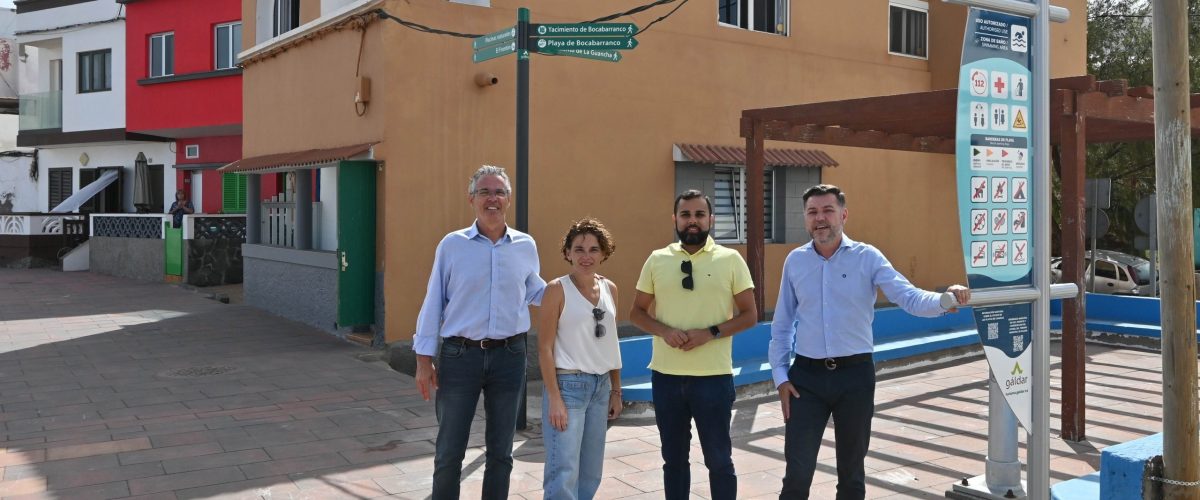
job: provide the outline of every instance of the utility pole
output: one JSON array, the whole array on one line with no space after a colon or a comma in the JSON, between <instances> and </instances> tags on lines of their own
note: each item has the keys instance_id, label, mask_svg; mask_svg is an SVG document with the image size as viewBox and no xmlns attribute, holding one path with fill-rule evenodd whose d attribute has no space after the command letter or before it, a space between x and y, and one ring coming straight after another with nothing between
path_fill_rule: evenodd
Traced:
<instances>
[{"instance_id":1,"label":"utility pole","mask_svg":"<svg viewBox=\"0 0 1200 500\"><path fill-rule=\"evenodd\" d=\"M1194 278L1193 271L1192 185L1190 159L1190 89L1187 0L1152 0L1156 178L1158 235L1171 235L1159 242L1162 333L1164 479L1193 484L1187 485L1163 483L1164 498L1200 499L1200 488L1193 483L1200 479L1200 443L1198 439L1197 392L1197 351Z\"/></svg>"}]
</instances>

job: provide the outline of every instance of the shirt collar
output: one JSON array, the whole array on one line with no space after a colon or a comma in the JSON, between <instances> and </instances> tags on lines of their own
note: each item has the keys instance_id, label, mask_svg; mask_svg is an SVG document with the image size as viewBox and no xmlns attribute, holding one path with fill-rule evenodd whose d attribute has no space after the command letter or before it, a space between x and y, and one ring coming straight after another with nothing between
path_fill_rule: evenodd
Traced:
<instances>
[{"instance_id":1,"label":"shirt collar","mask_svg":"<svg viewBox=\"0 0 1200 500\"><path fill-rule=\"evenodd\" d=\"M482 235L478 228L478 221L477 219L467 228L466 235L469 239L474 239L477 237L481 237L485 239L489 239L487 237ZM512 232L508 226L506 225L504 234L501 239L502 241L511 242L512 238Z\"/></svg>"},{"instance_id":2,"label":"shirt collar","mask_svg":"<svg viewBox=\"0 0 1200 500\"><path fill-rule=\"evenodd\" d=\"M858 244L858 242L851 239L847 234L843 233L839 247L839 251L844 248L849 248L853 246ZM814 252L816 251L812 240L811 240L801 247L806 248ZM834 256L839 252L835 251Z\"/></svg>"},{"instance_id":3,"label":"shirt collar","mask_svg":"<svg viewBox=\"0 0 1200 500\"><path fill-rule=\"evenodd\" d=\"M705 245L698 251L694 254L689 254L682 246L681 242L677 241L668 246L672 251L682 253L689 255L696 255L713 250L716 244L712 237L707 237Z\"/></svg>"}]
</instances>

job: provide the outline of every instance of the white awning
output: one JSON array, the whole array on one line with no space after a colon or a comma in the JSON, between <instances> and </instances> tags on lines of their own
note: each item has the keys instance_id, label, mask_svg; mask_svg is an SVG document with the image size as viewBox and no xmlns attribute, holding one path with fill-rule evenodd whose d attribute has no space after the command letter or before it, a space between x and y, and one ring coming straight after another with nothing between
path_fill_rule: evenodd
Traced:
<instances>
[{"instance_id":1,"label":"white awning","mask_svg":"<svg viewBox=\"0 0 1200 500\"><path fill-rule=\"evenodd\" d=\"M85 203L116 180L119 174L119 170L109 170L103 174L97 179L73 194L50 211L53 213L60 213L73 212L79 209L81 205Z\"/></svg>"}]
</instances>

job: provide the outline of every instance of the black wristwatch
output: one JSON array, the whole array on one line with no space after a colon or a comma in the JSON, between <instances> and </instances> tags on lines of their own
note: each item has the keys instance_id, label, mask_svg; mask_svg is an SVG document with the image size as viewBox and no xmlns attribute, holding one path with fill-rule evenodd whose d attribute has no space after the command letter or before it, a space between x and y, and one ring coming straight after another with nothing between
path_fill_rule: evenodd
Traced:
<instances>
[{"instance_id":1,"label":"black wristwatch","mask_svg":"<svg viewBox=\"0 0 1200 500\"><path fill-rule=\"evenodd\" d=\"M712 325L714 326L710 326L708 330L712 334L714 338L718 338L720 336L721 332L718 326L716 325Z\"/></svg>"}]
</instances>

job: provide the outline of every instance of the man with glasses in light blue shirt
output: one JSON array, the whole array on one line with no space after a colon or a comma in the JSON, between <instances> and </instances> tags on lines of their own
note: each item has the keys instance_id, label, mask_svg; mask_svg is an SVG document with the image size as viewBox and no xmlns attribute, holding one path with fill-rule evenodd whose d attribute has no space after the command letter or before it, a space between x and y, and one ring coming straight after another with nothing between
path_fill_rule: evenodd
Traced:
<instances>
[{"instance_id":1,"label":"man with glasses in light blue shirt","mask_svg":"<svg viewBox=\"0 0 1200 500\"><path fill-rule=\"evenodd\" d=\"M540 264L534 240L528 235L507 226L505 215L511 200L511 184L503 168L485 165L475 172L468 186L468 200L476 213L476 221L469 227L447 234L438 245L424 303L419 313L413 347L417 357L416 383L426 401L436 389L435 405L439 428L436 444L432 499L459 499L461 469L480 392L484 395L486 460L482 492L483 499L507 499L513 461L512 446L526 372L526 334L530 325L528 305L538 305L546 284L539 276Z\"/></svg>"},{"instance_id":2,"label":"man with glasses in light blue shirt","mask_svg":"<svg viewBox=\"0 0 1200 500\"><path fill-rule=\"evenodd\" d=\"M893 302L912 315L931 317L948 312L940 305L940 294L916 288L890 264L886 257L872 245L854 241L842 233L847 214L845 195L836 186L824 184L811 187L803 194L806 227L813 241L792 251L785 259L769 348L769 358L785 418L785 449L786 467L780 499L808 499L822 437L831 414L834 422L838 480L836 499L862 499L865 495L865 457L868 451L874 407L875 371L872 356L874 349L872 324L878 287ZM948 289L962 305L969 300L970 290L955 284ZM796 359L788 365L792 353Z\"/></svg>"}]
</instances>

